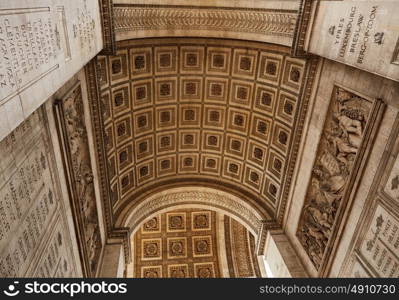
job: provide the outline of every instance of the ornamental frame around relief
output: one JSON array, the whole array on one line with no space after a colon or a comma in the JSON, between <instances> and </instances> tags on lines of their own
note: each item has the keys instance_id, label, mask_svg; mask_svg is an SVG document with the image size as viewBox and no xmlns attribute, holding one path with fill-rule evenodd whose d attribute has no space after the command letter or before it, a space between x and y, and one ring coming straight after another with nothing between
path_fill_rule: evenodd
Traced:
<instances>
[{"instance_id":1,"label":"ornamental frame around relief","mask_svg":"<svg viewBox=\"0 0 399 300\"><path fill-rule=\"evenodd\" d=\"M93 170L90 158L89 143L85 122L81 83L77 82L61 99L57 99L54 104L54 112L57 125L57 130L62 151L62 157L68 184L68 191L71 202L72 213L77 234L79 251L81 256L83 271L84 275L90 277L95 276L98 270L101 256L102 242L94 186L94 179ZM78 106L75 101L69 108L67 102L71 97L78 98ZM74 95L78 92L78 96Z\"/></svg>"},{"instance_id":2,"label":"ornamental frame around relief","mask_svg":"<svg viewBox=\"0 0 399 300\"><path fill-rule=\"evenodd\" d=\"M311 263L320 276L327 274L336 251L345 222L348 215L367 160L378 125L381 118L384 106L381 99L374 99L363 95L339 84L334 84L330 102L316 153L316 158L314 162L296 234Z\"/></svg>"}]
</instances>

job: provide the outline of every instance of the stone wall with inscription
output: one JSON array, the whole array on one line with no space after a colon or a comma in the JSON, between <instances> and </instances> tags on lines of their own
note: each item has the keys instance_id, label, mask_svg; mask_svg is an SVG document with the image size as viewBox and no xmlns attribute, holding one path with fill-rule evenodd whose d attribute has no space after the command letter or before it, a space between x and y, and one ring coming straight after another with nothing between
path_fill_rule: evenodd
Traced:
<instances>
[{"instance_id":1,"label":"stone wall with inscription","mask_svg":"<svg viewBox=\"0 0 399 300\"><path fill-rule=\"evenodd\" d=\"M377 199L374 206L374 213L370 221L366 234L362 240L359 252L360 257L365 260L364 264L369 265L373 273L379 277L399 277L399 220L398 215L394 212L390 206L382 203Z\"/></svg>"},{"instance_id":2,"label":"stone wall with inscription","mask_svg":"<svg viewBox=\"0 0 399 300\"><path fill-rule=\"evenodd\" d=\"M92 58L101 50L103 44L101 30L100 13L98 1L83 0L75 1L49 0L40 0L30 1L31 6L27 7L27 2L22 0L0 1L0 141L43 103Z\"/></svg>"},{"instance_id":3,"label":"stone wall with inscription","mask_svg":"<svg viewBox=\"0 0 399 300\"><path fill-rule=\"evenodd\" d=\"M320 77L319 88L314 91L313 101L308 109L312 112L304 129L307 135L302 143L299 155L301 159L294 174L296 183L290 194L289 207L285 216L284 229L290 241L310 276L315 277L320 275L335 277L339 275L341 267L349 262L346 258L353 238L362 226L356 227L361 220L362 212L371 205L365 203L370 191L374 189L373 184L374 179L381 176L378 172L381 159L384 155L392 155L386 149L390 141L389 137L393 129L399 127L396 119L399 111L396 103L399 96L399 91L395 82L352 67L329 60L323 60L318 73ZM312 176L312 169L327 113L334 89L337 85L355 94L368 99L375 99L380 98L385 103L386 107L379 125L375 127L376 133L374 141L368 143L370 152L358 179L357 189L352 189L351 204L348 208L348 215L342 220L343 228L334 238L337 245L330 255L331 259L322 272L315 267L296 235L300 218L300 214L306 198L307 188ZM359 276L365 276L368 270L363 270L358 260L352 260ZM322 222L326 214L318 214L313 210ZM321 186L319 192L327 195L323 190L328 186ZM392 211L392 204L388 210ZM328 221L324 224L328 226ZM373 215L374 211L369 213Z\"/></svg>"},{"instance_id":4,"label":"stone wall with inscription","mask_svg":"<svg viewBox=\"0 0 399 300\"><path fill-rule=\"evenodd\" d=\"M75 233L70 231L67 216L67 209L60 190L58 172L48 126L47 115L43 108L39 108L6 137L0 143L0 277L69 277L80 276L80 267L74 249L76 244L72 239Z\"/></svg>"},{"instance_id":5,"label":"stone wall with inscription","mask_svg":"<svg viewBox=\"0 0 399 300\"><path fill-rule=\"evenodd\" d=\"M91 162L88 134L85 121L85 113L83 101L88 99L84 99L81 83L79 82L59 101L56 102L59 130L64 145L63 150L65 157L65 165L68 170L67 174L70 197L73 203L73 214L80 234L78 239L83 259L84 272L85 276L94 277L97 271L103 245L99 220L98 210L96 200L95 182L93 168Z\"/></svg>"},{"instance_id":6,"label":"stone wall with inscription","mask_svg":"<svg viewBox=\"0 0 399 300\"><path fill-rule=\"evenodd\" d=\"M316 18L312 28L309 45L307 50L312 53L356 67L394 80L399 81L399 19L397 16L397 7L398 3L395 1L358 1L321 1L318 8Z\"/></svg>"},{"instance_id":7,"label":"stone wall with inscription","mask_svg":"<svg viewBox=\"0 0 399 300\"><path fill-rule=\"evenodd\" d=\"M392 130L386 150L381 158L381 162L361 216L356 228L356 235L354 235L349 245L347 254L339 274L340 276L349 277L399 277L399 168L398 145L399 147L398 130L397 125L399 118L397 118L395 123L396 127Z\"/></svg>"}]
</instances>

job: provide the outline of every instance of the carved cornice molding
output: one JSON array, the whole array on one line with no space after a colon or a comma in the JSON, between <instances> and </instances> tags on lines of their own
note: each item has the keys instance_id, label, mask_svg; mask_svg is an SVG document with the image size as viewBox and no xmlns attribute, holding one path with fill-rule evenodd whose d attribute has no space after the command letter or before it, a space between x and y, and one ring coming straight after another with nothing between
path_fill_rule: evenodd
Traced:
<instances>
[{"instance_id":1,"label":"carved cornice molding","mask_svg":"<svg viewBox=\"0 0 399 300\"><path fill-rule=\"evenodd\" d=\"M310 100L312 92L315 86L315 82L317 70L320 60L317 56L311 56L308 60L308 66L306 70L305 84L301 91L301 96L298 97L301 99L301 106L299 112L299 118L298 123L295 129L296 135L292 145L292 154L290 158L291 163L289 164L289 168L287 171L287 176L285 181L285 185L282 196L281 204L279 208L278 212L276 216L277 223L281 225L283 222L286 207L293 178L295 166L298 154L299 149L303 134L303 130L305 125L305 121L307 114Z\"/></svg>"},{"instance_id":2,"label":"carved cornice molding","mask_svg":"<svg viewBox=\"0 0 399 300\"><path fill-rule=\"evenodd\" d=\"M114 25L113 4L113 0L100 0L101 18L104 47L101 54L108 55L114 55L116 50L115 39Z\"/></svg>"},{"instance_id":3,"label":"carved cornice molding","mask_svg":"<svg viewBox=\"0 0 399 300\"><path fill-rule=\"evenodd\" d=\"M292 47L291 50L291 56L296 57L304 57L309 55L304 49L306 37L311 22L312 7L317 4L315 0L301 0L301 1L298 13L298 17L296 21L296 26L294 34Z\"/></svg>"},{"instance_id":4,"label":"carved cornice molding","mask_svg":"<svg viewBox=\"0 0 399 300\"><path fill-rule=\"evenodd\" d=\"M114 9L115 19L115 32L147 30L186 30L191 27L197 30L215 31L245 33L252 33L266 35L289 37L293 37L294 33L295 24L297 16L296 11L288 10L264 9L235 8L223 7L219 8L209 7L171 6L141 5L115 5Z\"/></svg>"},{"instance_id":5,"label":"carved cornice molding","mask_svg":"<svg viewBox=\"0 0 399 300\"><path fill-rule=\"evenodd\" d=\"M114 238L121 238L124 248L125 261L129 263L131 255L128 230L124 228L114 228L113 223L112 205L110 202L110 196L108 174L106 163L105 149L102 134L103 136L104 132L98 87L97 78L97 71L96 69L97 59L95 58L85 66L85 71L88 93L88 97L93 130L93 135L97 160L97 167L100 186L100 195L103 205L104 212L103 216L105 221L106 228L105 229L107 239Z\"/></svg>"},{"instance_id":6,"label":"carved cornice molding","mask_svg":"<svg viewBox=\"0 0 399 300\"><path fill-rule=\"evenodd\" d=\"M200 205L205 205L217 208L230 213L241 219L245 225L246 223L257 235L262 224L258 214L257 214L249 207L240 203L241 200L233 196L226 196L225 193L220 193L201 191L181 191L179 192L172 192L162 195L148 198L143 202L139 204L136 208L132 209L127 220L128 226L131 230L137 229L145 219L151 215L163 209L183 204Z\"/></svg>"}]
</instances>

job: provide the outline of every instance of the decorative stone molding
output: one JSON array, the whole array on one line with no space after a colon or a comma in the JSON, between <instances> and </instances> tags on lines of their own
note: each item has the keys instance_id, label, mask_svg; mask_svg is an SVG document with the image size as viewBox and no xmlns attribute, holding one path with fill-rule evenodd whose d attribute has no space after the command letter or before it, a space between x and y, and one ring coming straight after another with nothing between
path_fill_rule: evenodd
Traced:
<instances>
[{"instance_id":1,"label":"decorative stone molding","mask_svg":"<svg viewBox=\"0 0 399 300\"><path fill-rule=\"evenodd\" d=\"M116 50L115 39L114 25L113 4L113 0L101 0L100 2L101 16L102 28L104 47L101 54L108 55L114 55Z\"/></svg>"},{"instance_id":2,"label":"decorative stone molding","mask_svg":"<svg viewBox=\"0 0 399 300\"><path fill-rule=\"evenodd\" d=\"M256 248L255 239L242 224L231 218L224 216L223 220L224 226L219 226L224 228L224 236L226 253L227 267L230 278L258 278L262 277L255 249Z\"/></svg>"},{"instance_id":3,"label":"decorative stone molding","mask_svg":"<svg viewBox=\"0 0 399 300\"><path fill-rule=\"evenodd\" d=\"M86 65L85 70L86 79L88 91L88 100L90 104L90 112L93 130L93 137L95 144L95 148L97 155L97 167L99 175L100 188L100 193L103 205L107 239L110 238L115 238L122 241L124 247L125 261L130 262L130 245L128 232L123 228L114 228L113 223L113 219L112 206L110 202L110 196L108 180L108 172L106 164L103 136L104 132L100 104L100 98L98 94L97 73L96 65L97 63L96 57Z\"/></svg>"},{"instance_id":4,"label":"decorative stone molding","mask_svg":"<svg viewBox=\"0 0 399 300\"><path fill-rule=\"evenodd\" d=\"M316 1L312 0L301 0L295 29L291 51L291 55L294 57L303 57L309 55L304 49L305 45L306 36L308 31L311 24L311 18L312 8L317 5Z\"/></svg>"},{"instance_id":5,"label":"decorative stone molding","mask_svg":"<svg viewBox=\"0 0 399 300\"><path fill-rule=\"evenodd\" d=\"M150 216L155 213L167 208L171 208L176 206L185 204L196 205L204 205L216 208L224 211L232 215L241 220L243 224L247 224L248 228L257 235L258 235L262 220L260 214L248 205L243 204L241 199L230 194L214 190L209 188L189 187L185 188L181 188L168 190L167 192L158 194L148 198L132 209L130 209L124 225L130 228L130 232L136 229Z\"/></svg>"},{"instance_id":6,"label":"decorative stone molding","mask_svg":"<svg viewBox=\"0 0 399 300\"><path fill-rule=\"evenodd\" d=\"M266 221L262 221L259 229L259 233L255 251L257 255L263 255L265 250L266 240L267 236L267 232L271 230L282 230L281 226L274 221L272 220L264 220Z\"/></svg>"},{"instance_id":7,"label":"decorative stone molding","mask_svg":"<svg viewBox=\"0 0 399 300\"><path fill-rule=\"evenodd\" d=\"M63 170L58 168L55 152L58 148L53 142L53 123L49 119L47 109L43 106L33 113L5 138L0 141L1 164L0 171L0 212L0 278L32 277L80 277L80 265L74 251L76 244L73 240L75 232L69 225L69 198L62 193L61 184Z\"/></svg>"},{"instance_id":8,"label":"decorative stone molding","mask_svg":"<svg viewBox=\"0 0 399 300\"><path fill-rule=\"evenodd\" d=\"M223 7L218 8L210 7L172 6L141 5L114 5L115 32L118 33L129 31L135 31L196 30L213 32L213 31L257 34L269 36L288 37L293 38L297 15L296 11L290 10L264 9L237 8Z\"/></svg>"}]
</instances>

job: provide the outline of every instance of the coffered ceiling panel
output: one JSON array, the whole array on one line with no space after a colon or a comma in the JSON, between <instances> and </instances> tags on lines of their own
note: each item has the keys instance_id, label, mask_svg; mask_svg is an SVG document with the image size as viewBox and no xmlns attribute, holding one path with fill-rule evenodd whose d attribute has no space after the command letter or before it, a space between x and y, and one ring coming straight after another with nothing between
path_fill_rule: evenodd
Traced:
<instances>
[{"instance_id":1,"label":"coffered ceiling panel","mask_svg":"<svg viewBox=\"0 0 399 300\"><path fill-rule=\"evenodd\" d=\"M306 60L290 58L288 48L272 45L225 40L195 39L148 39L119 42L117 55L112 57L98 56L98 77L101 92L104 132L110 185L115 209L152 187L161 185L171 179L200 182L203 178L221 187L227 184L247 193L255 201L267 209L271 215L277 216L283 208L295 160L301 124L304 118L307 100L302 96L310 65Z\"/></svg>"},{"instance_id":2,"label":"coffered ceiling panel","mask_svg":"<svg viewBox=\"0 0 399 300\"><path fill-rule=\"evenodd\" d=\"M131 237L131 247L133 251L133 263L128 267L134 269L127 272L133 277L140 278L190 278L241 277L260 277L260 272L255 252L255 240L253 235L239 222L225 215L210 210L182 209L167 212L150 217Z\"/></svg>"}]
</instances>

